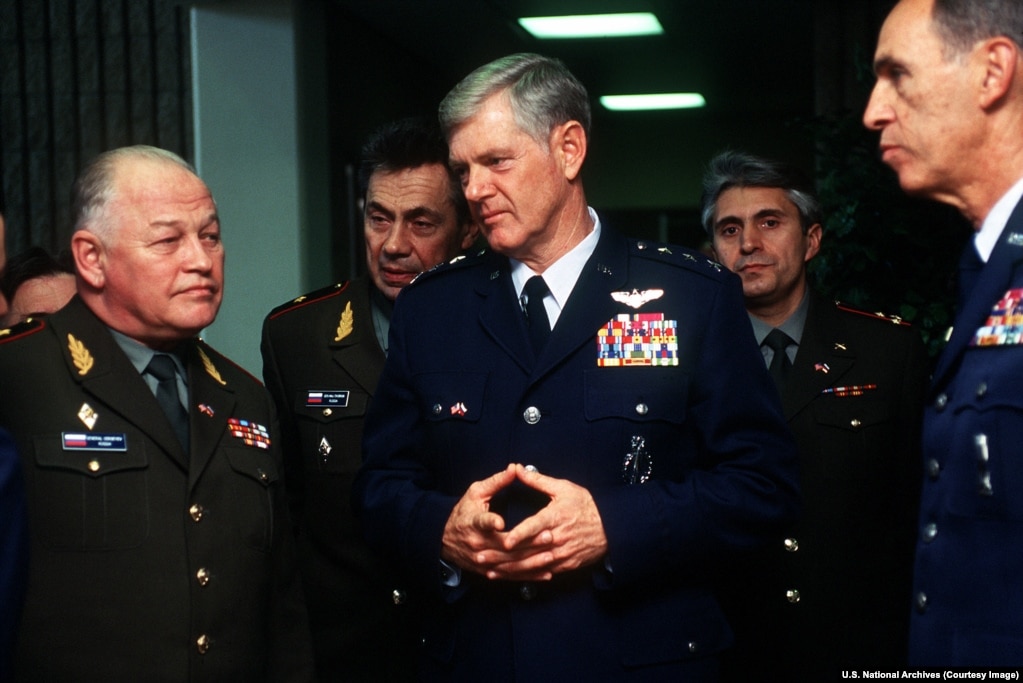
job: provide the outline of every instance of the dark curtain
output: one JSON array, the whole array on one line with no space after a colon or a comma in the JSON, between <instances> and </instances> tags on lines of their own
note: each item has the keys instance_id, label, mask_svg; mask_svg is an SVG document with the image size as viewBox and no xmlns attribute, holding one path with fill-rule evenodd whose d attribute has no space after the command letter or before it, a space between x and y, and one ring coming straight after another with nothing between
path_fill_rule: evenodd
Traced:
<instances>
[{"instance_id":1,"label":"dark curtain","mask_svg":"<svg viewBox=\"0 0 1023 683\"><path fill-rule=\"evenodd\" d=\"M128 144L152 144L193 159L193 138L191 105L188 9L171 0L0 0L0 210L7 220L7 254L15 254L34 244L56 253L67 246L71 232L70 191L76 173L84 163L101 151Z\"/></svg>"}]
</instances>

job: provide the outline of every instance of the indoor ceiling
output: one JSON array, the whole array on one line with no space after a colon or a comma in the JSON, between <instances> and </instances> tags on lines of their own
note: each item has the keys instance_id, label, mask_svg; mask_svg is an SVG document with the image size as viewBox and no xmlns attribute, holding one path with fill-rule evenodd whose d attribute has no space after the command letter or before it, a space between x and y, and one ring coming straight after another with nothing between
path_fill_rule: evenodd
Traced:
<instances>
[{"instance_id":1,"label":"indoor ceiling","mask_svg":"<svg viewBox=\"0 0 1023 683\"><path fill-rule=\"evenodd\" d=\"M430 96L438 100L446 90L475 67L509 53L528 51L560 57L588 88L594 107L594 125L586 180L589 197L596 204L619 209L693 208L698 202L699 177L709 156L727 146L812 164L812 143L803 124L815 114L815 68L819 68L814 34L829 6L864 7L878 4L873 0L635 0L333 0L338 16L373 34L369 41L417 74L417 80L432 80ZM536 40L516 24L516 17L649 10L659 17L664 35L635 38ZM698 91L708 101L704 109L637 113L611 113L596 104L598 95L645 92ZM364 44L358 57L366 70L381 56L367 51Z\"/></svg>"},{"instance_id":2,"label":"indoor ceiling","mask_svg":"<svg viewBox=\"0 0 1023 683\"><path fill-rule=\"evenodd\" d=\"M539 52L562 58L594 95L643 91L701 91L708 99L707 116L718 116L735 110L802 112L811 100L813 0L552 0L334 0L344 10L387 38L385 49L399 49L432 66L452 84L471 69L501 55L524 51ZM657 16L665 30L664 35L628 38L536 40L516 24L516 17L564 14L588 14L648 10Z\"/></svg>"}]
</instances>

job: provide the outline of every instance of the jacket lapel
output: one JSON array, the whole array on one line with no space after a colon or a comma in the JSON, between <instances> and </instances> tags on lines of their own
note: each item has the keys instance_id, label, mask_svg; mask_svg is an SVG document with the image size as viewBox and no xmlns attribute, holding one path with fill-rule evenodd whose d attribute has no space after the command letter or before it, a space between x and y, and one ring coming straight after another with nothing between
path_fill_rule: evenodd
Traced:
<instances>
[{"instance_id":1,"label":"jacket lapel","mask_svg":"<svg viewBox=\"0 0 1023 683\"><path fill-rule=\"evenodd\" d=\"M487 268L481 270L481 281L477 283L476 290L481 297L480 323L485 332L525 371L537 379L586 342L596 344L596 332L620 309L609 293L627 281L629 244L627 240L606 228L602 228L602 233L594 252L584 266L568 300L563 309L539 358L534 358L523 313L514 292L507 258L494 254ZM597 352L594 345L594 360Z\"/></svg>"},{"instance_id":2,"label":"jacket lapel","mask_svg":"<svg viewBox=\"0 0 1023 683\"><path fill-rule=\"evenodd\" d=\"M837 385L839 381L855 364L855 349L849 347L848 340L842 338L841 332L843 328L833 307L826 301L812 294L806 324L793 367L782 398L786 421L790 419L799 412L826 388Z\"/></svg>"},{"instance_id":3,"label":"jacket lapel","mask_svg":"<svg viewBox=\"0 0 1023 683\"><path fill-rule=\"evenodd\" d=\"M996 303L1011 286L1014 272L1023 257L1023 235L1015 231L1023 228L1023 202L1019 202L1014 210L990 258L981 271L970 295L962 310L957 312L951 337L948 344L940 356L934 375L932 387L940 386L946 379L958 359L966 350L978 329L983 326Z\"/></svg>"},{"instance_id":4,"label":"jacket lapel","mask_svg":"<svg viewBox=\"0 0 1023 683\"><path fill-rule=\"evenodd\" d=\"M475 287L476 294L481 297L479 319L481 327L497 346L510 356L524 371L529 372L534 364L533 355L529 340L524 316L515 294L510 275L510 265L505 257L491 253L488 259L486 268L480 269L480 278Z\"/></svg>"},{"instance_id":5,"label":"jacket lapel","mask_svg":"<svg viewBox=\"0 0 1023 683\"><path fill-rule=\"evenodd\" d=\"M627 240L604 227L594 252L584 266L568 300L563 308L549 339L537 361L534 371L534 378L539 378L584 344L589 343L593 345L594 368L597 356L596 334L622 307L611 298L610 293L627 282L629 245Z\"/></svg>"},{"instance_id":6,"label":"jacket lapel","mask_svg":"<svg viewBox=\"0 0 1023 683\"><path fill-rule=\"evenodd\" d=\"M187 356L187 364L189 380L189 396L190 446L189 489L194 486L227 433L227 419L234 414L236 400L233 390L224 381L209 352L204 350L203 344L197 342L190 346ZM255 416L244 416L240 419L250 419Z\"/></svg>"},{"instance_id":7,"label":"jacket lapel","mask_svg":"<svg viewBox=\"0 0 1023 683\"><path fill-rule=\"evenodd\" d=\"M186 457L171 426L142 377L118 345L109 331L76 295L63 311L50 317L48 322L63 344L63 355L71 376L80 383L85 392L95 397L100 406L93 406L99 415L94 429L104 430L103 411L108 410L119 415L147 435L170 457L184 469L188 466Z\"/></svg>"},{"instance_id":8,"label":"jacket lapel","mask_svg":"<svg viewBox=\"0 0 1023 683\"><path fill-rule=\"evenodd\" d=\"M321 332L327 339L332 357L345 373L349 375L370 395L374 393L381 369L384 362L384 354L377 339L372 317L372 309L368 279L363 279L352 282L353 289L348 293L348 297L339 297L339 304L336 311L336 319ZM350 310L346 311L348 303L352 304Z\"/></svg>"}]
</instances>

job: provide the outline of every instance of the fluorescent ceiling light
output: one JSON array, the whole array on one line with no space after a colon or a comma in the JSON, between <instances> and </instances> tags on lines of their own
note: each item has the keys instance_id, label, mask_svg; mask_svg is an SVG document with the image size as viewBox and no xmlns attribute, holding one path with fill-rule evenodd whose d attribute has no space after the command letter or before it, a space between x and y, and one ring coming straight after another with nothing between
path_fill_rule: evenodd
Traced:
<instances>
[{"instance_id":1,"label":"fluorescent ceiling light","mask_svg":"<svg viewBox=\"0 0 1023 683\"><path fill-rule=\"evenodd\" d=\"M606 108L613 111L629 111L698 108L705 106L706 102L703 96L698 93L664 93L662 94L615 95L602 96L599 99L601 104Z\"/></svg>"},{"instance_id":2,"label":"fluorescent ceiling light","mask_svg":"<svg viewBox=\"0 0 1023 683\"><path fill-rule=\"evenodd\" d=\"M663 34L663 29L653 13L618 13L616 14L601 14L535 17L518 18L519 24L535 37L540 39L555 38L578 38L611 37Z\"/></svg>"}]
</instances>

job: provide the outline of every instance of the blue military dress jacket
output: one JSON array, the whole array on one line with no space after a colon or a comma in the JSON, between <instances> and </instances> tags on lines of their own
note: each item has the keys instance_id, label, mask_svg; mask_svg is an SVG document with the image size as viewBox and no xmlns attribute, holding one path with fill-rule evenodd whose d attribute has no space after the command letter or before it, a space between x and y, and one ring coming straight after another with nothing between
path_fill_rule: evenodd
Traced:
<instances>
[{"instance_id":1,"label":"blue military dress jacket","mask_svg":"<svg viewBox=\"0 0 1023 683\"><path fill-rule=\"evenodd\" d=\"M921 666L1020 666L1023 660L1023 414L1023 207L1018 203L995 248L956 317L954 331L934 373L928 404L925 410L923 438L924 478L914 572L914 600L910 634L910 664Z\"/></svg>"},{"instance_id":2,"label":"blue military dress jacket","mask_svg":"<svg viewBox=\"0 0 1023 683\"><path fill-rule=\"evenodd\" d=\"M681 248L628 240L605 228L539 357L534 357L505 256L488 253L434 269L405 289L398 298L392 319L389 356L365 425L364 460L353 493L369 541L407 569L434 596L423 627L422 676L427 679L513 681L563 680L610 681L701 679L714 670L714 655L731 643L731 634L709 585L715 570L735 552L776 535L797 511L795 447L747 320L738 279L705 257ZM545 474L575 482L591 491L604 524L609 549L605 562L537 584L491 581L464 571L455 587L442 582L441 539L446 519L470 484L505 468L510 461L533 465ZM511 525L541 504L520 491L499 502ZM607 340L628 331L630 345Z\"/></svg>"},{"instance_id":3,"label":"blue military dress jacket","mask_svg":"<svg viewBox=\"0 0 1023 683\"><path fill-rule=\"evenodd\" d=\"M13 438L6 430L0 428L0 521L0 612L0 680L8 680L12 675L12 652L24 593L28 556L27 523L25 505L25 496L20 463Z\"/></svg>"}]
</instances>

